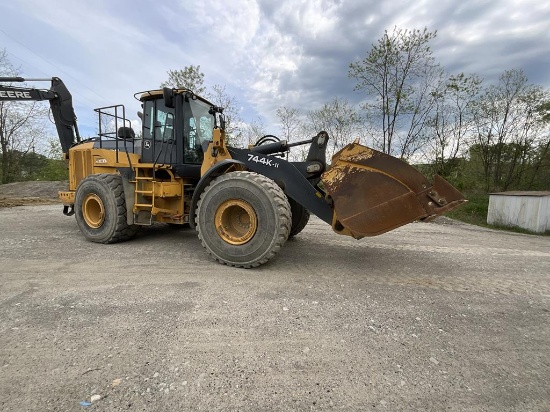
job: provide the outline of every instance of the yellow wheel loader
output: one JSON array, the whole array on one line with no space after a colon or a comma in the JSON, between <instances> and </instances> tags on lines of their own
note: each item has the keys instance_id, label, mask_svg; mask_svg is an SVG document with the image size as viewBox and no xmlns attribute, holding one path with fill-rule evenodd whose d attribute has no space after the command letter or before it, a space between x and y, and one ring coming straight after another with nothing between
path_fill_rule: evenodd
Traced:
<instances>
[{"instance_id":1,"label":"yellow wheel loader","mask_svg":"<svg viewBox=\"0 0 550 412\"><path fill-rule=\"evenodd\" d=\"M259 266L274 257L289 237L297 235L306 225L311 212L330 225L336 233L357 238L378 235L417 220L427 221L467 201L454 187L437 175L432 184L413 167L400 160L357 143L349 144L333 156L329 168L325 156L329 136L323 130L311 139L290 143L268 135L247 149L227 146L225 140L223 109L188 90L167 88L136 93L135 97L142 103L141 130L135 133L122 105L98 108L99 132L97 137L83 140L79 134L70 93L60 79L27 79L12 77L0 78L0 82L52 81L49 90L0 85L0 100L48 100L69 168L69 190L59 193L65 215L75 215L77 224L87 240L100 243L114 243L132 238L141 226L160 222L193 227L207 252L220 263L246 268ZM291 148L300 145L309 145L308 157L302 162L290 162L283 157Z\"/></svg>"}]
</instances>

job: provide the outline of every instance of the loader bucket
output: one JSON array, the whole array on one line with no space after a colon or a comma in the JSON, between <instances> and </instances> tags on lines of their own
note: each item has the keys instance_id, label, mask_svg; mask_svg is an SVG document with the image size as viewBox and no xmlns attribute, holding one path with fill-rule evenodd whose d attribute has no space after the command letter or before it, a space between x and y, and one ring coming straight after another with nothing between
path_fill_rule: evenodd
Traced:
<instances>
[{"instance_id":1,"label":"loader bucket","mask_svg":"<svg viewBox=\"0 0 550 412\"><path fill-rule=\"evenodd\" d=\"M333 156L331 168L322 175L322 181L333 202L333 220L332 225L335 232L359 238L378 235L417 220L428 221L443 213L452 209L467 201L460 192L437 174L432 184L413 167L399 159L356 143L351 143Z\"/></svg>"}]
</instances>

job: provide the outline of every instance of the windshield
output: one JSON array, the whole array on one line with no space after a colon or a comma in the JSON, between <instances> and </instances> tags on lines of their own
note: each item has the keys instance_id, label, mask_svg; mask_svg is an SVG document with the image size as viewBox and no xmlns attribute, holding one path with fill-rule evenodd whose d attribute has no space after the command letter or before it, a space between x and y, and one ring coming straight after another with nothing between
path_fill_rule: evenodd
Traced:
<instances>
[{"instance_id":1,"label":"windshield","mask_svg":"<svg viewBox=\"0 0 550 412\"><path fill-rule=\"evenodd\" d=\"M201 164L204 158L203 151L205 142L212 141L212 136L214 125L214 116L209 113L211 105L200 100L189 99L184 107L184 132L185 136L184 147L184 159L185 163Z\"/></svg>"},{"instance_id":2,"label":"windshield","mask_svg":"<svg viewBox=\"0 0 550 412\"><path fill-rule=\"evenodd\" d=\"M202 144L205 140L212 141L212 133L214 126L214 117L209 112L211 106L206 103L199 100L189 100L191 114L189 118L189 131L190 129L189 137L195 145L196 143Z\"/></svg>"}]
</instances>

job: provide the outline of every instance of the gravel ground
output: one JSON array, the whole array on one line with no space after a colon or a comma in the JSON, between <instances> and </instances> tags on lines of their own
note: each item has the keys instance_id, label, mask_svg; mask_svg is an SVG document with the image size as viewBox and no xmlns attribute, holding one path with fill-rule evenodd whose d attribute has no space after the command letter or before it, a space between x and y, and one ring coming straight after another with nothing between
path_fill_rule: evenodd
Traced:
<instances>
[{"instance_id":1,"label":"gravel ground","mask_svg":"<svg viewBox=\"0 0 550 412\"><path fill-rule=\"evenodd\" d=\"M112 245L100 245L84 241L73 218L63 216L59 204L0 209L0 410L5 411L289 411L330 410L353 411L549 411L550 403L550 238L489 230L462 224L412 224L381 236L358 241L336 235L322 222L314 218L302 233L285 245L277 259L255 270L232 269L210 260L193 231L160 225L148 226L133 241Z\"/></svg>"}]
</instances>

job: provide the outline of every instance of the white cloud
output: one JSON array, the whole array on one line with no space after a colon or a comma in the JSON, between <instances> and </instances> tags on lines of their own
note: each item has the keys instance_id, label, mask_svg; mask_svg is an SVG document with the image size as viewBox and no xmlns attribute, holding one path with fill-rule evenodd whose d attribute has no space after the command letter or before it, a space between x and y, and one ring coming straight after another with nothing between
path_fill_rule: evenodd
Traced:
<instances>
[{"instance_id":1,"label":"white cloud","mask_svg":"<svg viewBox=\"0 0 550 412\"><path fill-rule=\"evenodd\" d=\"M436 59L451 72L474 72L490 81L507 69L523 68L532 82L550 87L550 75L547 69L550 53L550 5L536 0L518 0L494 1L466 0L459 3L435 0L379 2L360 0L234 0L205 0L201 2L159 0L155 2L136 0L77 2L70 0L20 0L0 3L3 24L0 30L0 40L26 75L56 75L63 78L73 94L78 115L85 130L96 128L93 107L121 103L128 105L128 112L133 114L139 107L132 97L134 92L157 87L166 78L166 71L190 65L200 65L209 86L223 84L243 107L243 115L252 119L262 116L267 126L274 124L276 108L284 105L306 110L316 109L337 96L354 102L362 97L353 91L354 82L346 77L349 63L365 57L369 48L385 31L394 27L438 30L438 36L432 46Z\"/></svg>"}]
</instances>

